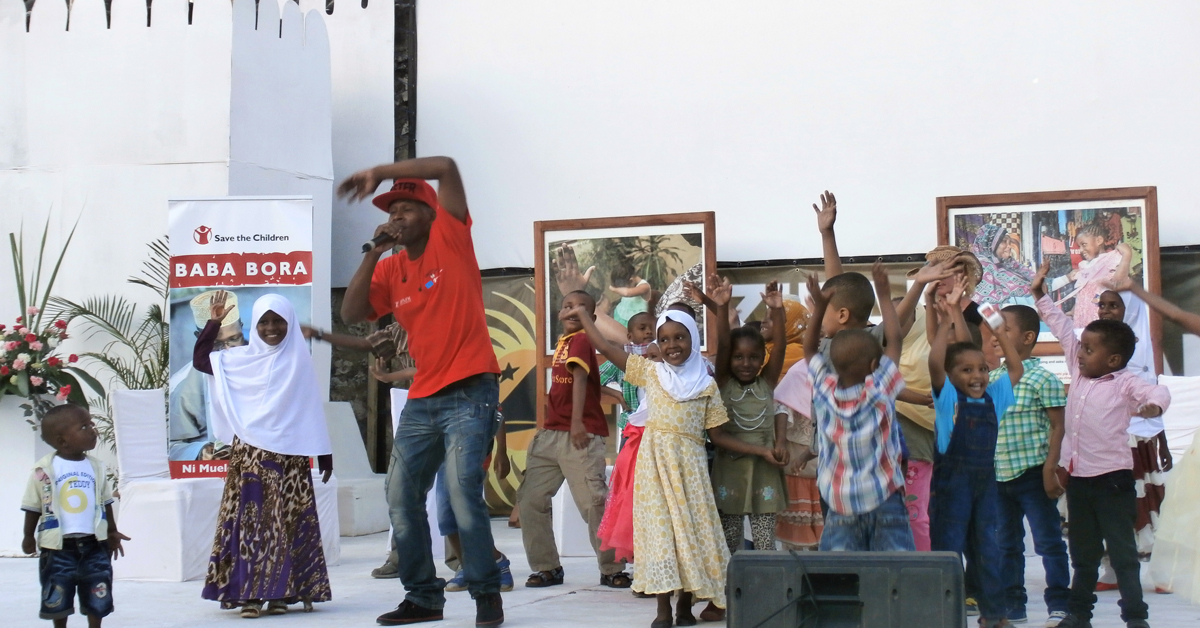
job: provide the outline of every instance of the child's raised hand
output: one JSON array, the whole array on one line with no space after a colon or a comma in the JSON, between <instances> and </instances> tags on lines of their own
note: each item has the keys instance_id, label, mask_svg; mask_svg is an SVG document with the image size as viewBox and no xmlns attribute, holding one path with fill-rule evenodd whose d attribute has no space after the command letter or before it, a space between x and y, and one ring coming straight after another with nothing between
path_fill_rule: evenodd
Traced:
<instances>
[{"instance_id":1,"label":"child's raised hand","mask_svg":"<svg viewBox=\"0 0 1200 628\"><path fill-rule=\"evenodd\" d=\"M1045 281L1049 272L1050 264L1047 260L1039 268L1031 283L1031 291L1035 296L1044 295L1045 293Z\"/></svg>"},{"instance_id":2,"label":"child's raised hand","mask_svg":"<svg viewBox=\"0 0 1200 628\"><path fill-rule=\"evenodd\" d=\"M818 309L824 309L828 304L828 299L822 290L818 281L815 273L809 275L807 279L807 287L813 306L812 312Z\"/></svg>"},{"instance_id":3,"label":"child's raised hand","mask_svg":"<svg viewBox=\"0 0 1200 628\"><path fill-rule=\"evenodd\" d=\"M689 281L684 281L682 284L682 288L683 294L686 298L698 303L705 303L705 295L701 289L696 283Z\"/></svg>"},{"instance_id":4,"label":"child's raised hand","mask_svg":"<svg viewBox=\"0 0 1200 628\"><path fill-rule=\"evenodd\" d=\"M1106 288L1117 292L1128 291L1133 287L1133 279L1127 274L1122 277L1115 277L1105 283Z\"/></svg>"},{"instance_id":5,"label":"child's raised hand","mask_svg":"<svg viewBox=\"0 0 1200 628\"><path fill-rule=\"evenodd\" d=\"M732 282L727 278L721 277L716 273L710 273L708 281L708 297L718 306L726 305L730 302L732 295Z\"/></svg>"},{"instance_id":6,"label":"child's raised hand","mask_svg":"<svg viewBox=\"0 0 1200 628\"><path fill-rule=\"evenodd\" d=\"M872 267L872 277L876 287L877 292L885 294L890 294L890 279L887 271L883 264L882 258L878 258L874 263Z\"/></svg>"},{"instance_id":7,"label":"child's raised hand","mask_svg":"<svg viewBox=\"0 0 1200 628\"><path fill-rule=\"evenodd\" d=\"M967 293L969 285L966 273L956 275L954 285L949 294L945 296L944 301L947 307L947 311L953 311L948 308L959 307L962 299Z\"/></svg>"},{"instance_id":8,"label":"child's raised hand","mask_svg":"<svg viewBox=\"0 0 1200 628\"><path fill-rule=\"evenodd\" d=\"M107 542L111 560L116 560L120 556L124 556L122 541L127 541L132 539L116 530L110 529Z\"/></svg>"},{"instance_id":9,"label":"child's raised hand","mask_svg":"<svg viewBox=\"0 0 1200 628\"><path fill-rule=\"evenodd\" d=\"M766 291L759 294L769 309L779 309L783 307L783 297L778 281L773 281L766 285Z\"/></svg>"},{"instance_id":10,"label":"child's raised hand","mask_svg":"<svg viewBox=\"0 0 1200 628\"><path fill-rule=\"evenodd\" d=\"M558 250L558 254L551 259L552 271L561 294L565 295L573 291L584 290L590 281L591 276L597 267L592 266L581 273L577 257L571 245L564 245Z\"/></svg>"},{"instance_id":11,"label":"child's raised hand","mask_svg":"<svg viewBox=\"0 0 1200 628\"><path fill-rule=\"evenodd\" d=\"M592 319L586 307L582 305L577 305L570 309L565 309L561 310L558 317L560 321L563 321L573 317L578 317L581 322L585 319L590 320Z\"/></svg>"},{"instance_id":12,"label":"child's raised hand","mask_svg":"<svg viewBox=\"0 0 1200 628\"><path fill-rule=\"evenodd\" d=\"M218 291L210 298L210 320L220 322L228 311L226 306L229 293L225 291Z\"/></svg>"},{"instance_id":13,"label":"child's raised hand","mask_svg":"<svg viewBox=\"0 0 1200 628\"><path fill-rule=\"evenodd\" d=\"M914 283L932 284L936 282L953 276L956 271L954 260L945 260L940 262L925 264L927 265L921 267L913 277Z\"/></svg>"},{"instance_id":14,"label":"child's raised hand","mask_svg":"<svg viewBox=\"0 0 1200 628\"><path fill-rule=\"evenodd\" d=\"M1130 259L1133 254L1133 250L1127 242L1122 241L1116 245L1116 249L1121 256L1126 259Z\"/></svg>"},{"instance_id":15,"label":"child's raised hand","mask_svg":"<svg viewBox=\"0 0 1200 628\"><path fill-rule=\"evenodd\" d=\"M820 196L821 208L813 203L813 209L816 214L818 226L819 230L823 232L831 231L834 227L837 215L837 208L835 196L827 190Z\"/></svg>"}]
</instances>

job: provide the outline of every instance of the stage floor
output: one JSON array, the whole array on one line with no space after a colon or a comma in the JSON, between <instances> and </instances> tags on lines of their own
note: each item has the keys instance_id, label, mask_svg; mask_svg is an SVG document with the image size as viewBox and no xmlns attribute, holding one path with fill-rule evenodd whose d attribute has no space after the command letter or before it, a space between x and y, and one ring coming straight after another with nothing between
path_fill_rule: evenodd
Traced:
<instances>
[{"instance_id":1,"label":"stage floor","mask_svg":"<svg viewBox=\"0 0 1200 628\"><path fill-rule=\"evenodd\" d=\"M655 614L653 599L636 599L627 591L601 587L594 558L565 558L566 585L542 589L527 589L522 585L529 571L523 552L520 531L507 528L505 520L492 521L498 547L511 558L517 585L513 592L504 594L506 625L532 628L648 626ZM334 601L317 605L314 614L293 612L283 617L264 617L253 621L282 627L335 626L373 626L378 615L395 607L404 597L399 580L374 580L368 573L384 561L385 534L371 536L341 539L341 564L330 568ZM236 611L221 611L217 604L199 598L201 583L140 583L119 581L113 586L117 610L105 621L105 625L135 627L190 628L244 625ZM5 627L46 626L50 623L38 619L37 561L32 559L0 559L0 590L4 590ZM1146 590L1153 627L1168 628L1200 625L1200 608L1175 595L1154 595L1152 586ZM472 627L475 607L467 593L449 593L444 622L429 625ZM1028 627L1041 626L1046 614L1040 595L1044 574L1036 556L1027 563L1027 588L1038 592L1030 602ZM1095 628L1119 628L1125 625L1119 621L1116 592L1100 593ZM77 614L68 623L81 627L87 625ZM443 565L439 565L443 578L453 576ZM1147 582L1148 568L1143 569L1143 582Z\"/></svg>"}]
</instances>

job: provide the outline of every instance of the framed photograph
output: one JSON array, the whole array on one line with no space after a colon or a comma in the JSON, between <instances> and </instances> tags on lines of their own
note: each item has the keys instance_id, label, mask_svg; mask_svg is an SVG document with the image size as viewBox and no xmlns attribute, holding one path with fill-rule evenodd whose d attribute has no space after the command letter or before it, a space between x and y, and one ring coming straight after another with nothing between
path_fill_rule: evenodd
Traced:
<instances>
[{"instance_id":1,"label":"framed photograph","mask_svg":"<svg viewBox=\"0 0 1200 628\"><path fill-rule=\"evenodd\" d=\"M1156 187L1142 187L948 197L937 198L939 245L951 244L976 255L984 272L973 299L979 304L992 303L1002 307L1015 304L1033 305L1030 286L1039 266L1048 261L1047 293L1073 320L1077 331L1098 318L1099 299L1109 282L1126 275L1152 293L1160 293L1160 276ZM1153 369L1161 373L1161 320L1131 293L1125 293L1126 318L1141 340L1148 340L1153 348ZM1057 341L1043 324L1037 355L1062 354Z\"/></svg>"},{"instance_id":2,"label":"framed photograph","mask_svg":"<svg viewBox=\"0 0 1200 628\"><path fill-rule=\"evenodd\" d=\"M563 294L576 290L585 290L597 300L597 326L610 340L624 344L627 340L626 326L629 318L640 311L655 314L672 303L683 301L682 282L686 280L704 284L708 269L715 269L715 212L690 213L535 222L537 345L539 349L538 389L540 398L547 391L546 376L561 329L558 314ZM715 345L714 331L701 307L690 303L696 314L702 340L700 351L705 352ZM539 400L539 421L543 409Z\"/></svg>"}]
</instances>

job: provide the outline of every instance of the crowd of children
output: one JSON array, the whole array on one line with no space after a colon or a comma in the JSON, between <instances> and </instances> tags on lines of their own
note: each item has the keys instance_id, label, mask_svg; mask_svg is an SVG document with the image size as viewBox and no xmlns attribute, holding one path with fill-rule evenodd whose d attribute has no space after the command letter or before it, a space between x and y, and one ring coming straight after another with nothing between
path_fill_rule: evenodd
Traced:
<instances>
[{"instance_id":1,"label":"crowd of children","mask_svg":"<svg viewBox=\"0 0 1200 628\"><path fill-rule=\"evenodd\" d=\"M552 532L551 500L565 480L591 536L603 585L658 599L653 628L724 619L727 562L744 546L747 526L755 550L814 549L829 551L948 551L960 554L967 564L967 605L987 628L1028 621L1024 568L1025 520L1045 570L1046 627L1088 628L1094 609L1102 562L1111 564L1128 628L1148 628L1140 578L1139 543L1163 496L1154 474L1171 464L1161 437L1131 439L1130 424L1159 418L1171 402L1166 388L1156 384L1145 356L1149 346L1127 322L1125 302L1135 298L1187 325L1200 321L1128 281L1129 247L1102 252L1103 226L1089 224L1079 230L1086 265L1077 275L1047 281L1048 263L1029 282L1029 305L1009 305L997 314L981 312L972 299L977 284L993 287L1001 270L1012 275L1003 232L987 231L984 255L942 245L930 252L905 295L895 300L884 265L876 262L870 278L842 270L835 235L837 201L828 191L814 208L825 255L825 281L807 277L808 307L787 299L774 281L761 293L768 317L758 325L731 324L732 285L713 273L705 288L687 283L683 294L712 312L716 330L715 360L701 355L697 315L686 303L667 304L657 319L648 311L648 285L627 267L611 277L628 343L617 345L596 329L596 297L581 289L563 295L559 315L563 331L553 356L545 421L530 443L518 500L531 588L562 585L565 575ZM102 464L86 455L96 441L87 413L73 405L53 409L43 423L43 436L57 451L38 463L25 499L27 552L42 551L43 617L64 626L75 590L92 624L112 610L110 557L122 551ZM605 478L607 423L601 404L603 385L621 386L620 448L610 480ZM1032 354L1043 324L1061 341L1072 383L1069 392ZM1078 300L1070 318L1045 293L1071 282L1099 297ZM1064 543L1058 501L1065 493L1069 525ZM697 617L691 607L700 600L708 605ZM869 322L877 306L882 324Z\"/></svg>"}]
</instances>

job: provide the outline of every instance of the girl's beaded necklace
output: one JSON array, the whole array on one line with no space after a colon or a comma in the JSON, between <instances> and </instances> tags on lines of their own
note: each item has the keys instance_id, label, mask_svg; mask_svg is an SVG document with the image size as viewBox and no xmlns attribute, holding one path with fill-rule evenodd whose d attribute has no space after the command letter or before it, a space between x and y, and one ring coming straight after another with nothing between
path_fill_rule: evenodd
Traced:
<instances>
[{"instance_id":1,"label":"girl's beaded necklace","mask_svg":"<svg viewBox=\"0 0 1200 628\"><path fill-rule=\"evenodd\" d=\"M735 398L731 398L732 412L734 422L744 431L748 432L755 431L764 424L768 417L769 403L756 417L748 418L740 414L737 409L735 404L745 399L747 394L749 394L759 401L767 401L766 397L759 396L757 392L753 389L753 384L747 386L734 379L741 388L741 394Z\"/></svg>"}]
</instances>

